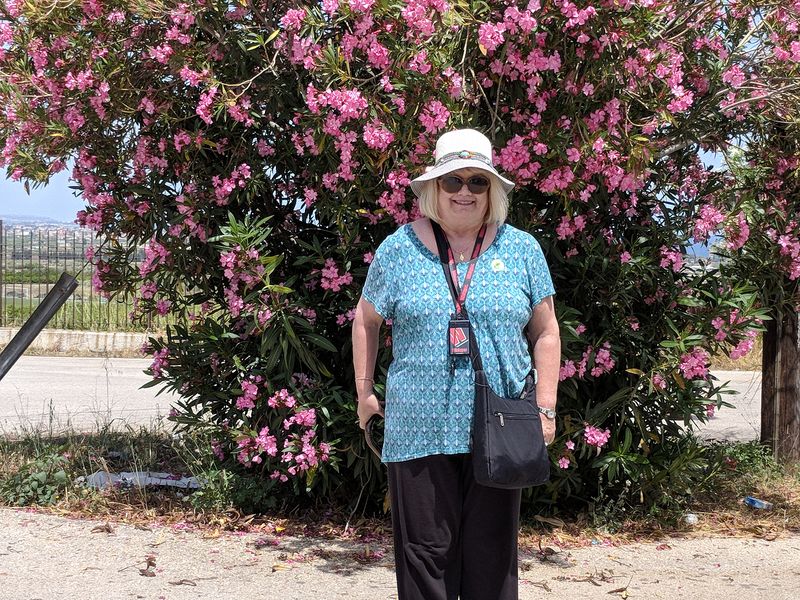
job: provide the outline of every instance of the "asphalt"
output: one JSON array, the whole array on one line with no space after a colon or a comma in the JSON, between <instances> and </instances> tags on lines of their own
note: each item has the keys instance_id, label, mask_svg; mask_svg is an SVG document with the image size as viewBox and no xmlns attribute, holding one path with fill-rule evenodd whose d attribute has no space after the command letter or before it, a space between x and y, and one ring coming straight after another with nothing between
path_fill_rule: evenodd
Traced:
<instances>
[{"instance_id":1,"label":"asphalt","mask_svg":"<svg viewBox=\"0 0 800 600\"><path fill-rule=\"evenodd\" d=\"M47 430L56 429L96 430L100 427L113 426L159 424L177 397L170 393L158 393L159 387L141 389L150 379L144 372L152 361L145 359L117 358L90 358L23 356L0 382L0 432L39 429ZM706 438L745 441L759 439L761 378L759 372L737 371L720 371L713 373L721 382L729 382L734 393L727 398L736 408L721 408L707 424L700 426L700 435Z\"/></svg>"},{"instance_id":2,"label":"asphalt","mask_svg":"<svg viewBox=\"0 0 800 600\"><path fill-rule=\"evenodd\" d=\"M23 430L61 430L69 428L80 431L91 431L110 426L141 425L156 425L167 414L176 398L172 393L158 393L158 388L141 388L150 378L143 372L152 362L146 359L76 357L22 356L0 382L0 431L8 433Z\"/></svg>"}]
</instances>

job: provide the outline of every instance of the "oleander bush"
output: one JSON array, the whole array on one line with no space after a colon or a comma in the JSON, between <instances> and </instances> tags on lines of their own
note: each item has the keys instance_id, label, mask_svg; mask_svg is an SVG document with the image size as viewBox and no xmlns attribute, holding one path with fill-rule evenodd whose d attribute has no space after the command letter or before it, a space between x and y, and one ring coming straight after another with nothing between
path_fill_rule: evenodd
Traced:
<instances>
[{"instance_id":1,"label":"oleander bush","mask_svg":"<svg viewBox=\"0 0 800 600\"><path fill-rule=\"evenodd\" d=\"M528 502L585 501L622 492L634 503L667 504L691 492L708 459L686 433L725 397L708 370L711 355L744 356L774 309L775 289L790 303L800 266L796 201L799 44L796 40L800 3L708 0L491 1L461 0L186 1L6 0L0 7L0 163L12 177L39 186L70 164L75 187L87 203L77 220L109 240L91 251L96 288L110 297L136 296L132 320L169 313L178 323L150 342L152 384L181 393L172 418L181 429L203 433L216 468L234 472L243 489L259 490L255 507L283 500L379 501L386 481L355 424L349 324L374 249L389 232L419 215L408 182L430 162L435 139L450 127L476 127L495 142L497 166L516 181L509 221L539 238L553 273L563 339L558 436L551 448L553 480L528 494ZM688 249L710 247L721 263L691 260ZM379 373L386 369L391 353L391 328L385 328ZM133 261L135 245L147 245L144 263Z\"/></svg>"}]
</instances>

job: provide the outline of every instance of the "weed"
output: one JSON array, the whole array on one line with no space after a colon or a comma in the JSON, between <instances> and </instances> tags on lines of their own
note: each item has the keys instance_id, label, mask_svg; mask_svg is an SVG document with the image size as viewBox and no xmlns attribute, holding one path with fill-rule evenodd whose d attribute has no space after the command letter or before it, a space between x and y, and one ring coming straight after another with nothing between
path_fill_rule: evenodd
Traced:
<instances>
[{"instance_id":1,"label":"weed","mask_svg":"<svg viewBox=\"0 0 800 600\"><path fill-rule=\"evenodd\" d=\"M66 489L69 483L69 462L66 457L56 454L46 454L35 458L21 466L18 471L0 480L0 498L4 503L21 506L36 505L51 505L57 502Z\"/></svg>"}]
</instances>

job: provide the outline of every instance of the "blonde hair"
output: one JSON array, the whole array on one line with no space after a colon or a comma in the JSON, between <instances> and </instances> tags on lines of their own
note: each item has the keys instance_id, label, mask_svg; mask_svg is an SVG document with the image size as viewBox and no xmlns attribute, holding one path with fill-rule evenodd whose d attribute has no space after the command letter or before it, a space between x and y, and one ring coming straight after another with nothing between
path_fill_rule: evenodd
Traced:
<instances>
[{"instance_id":1,"label":"blonde hair","mask_svg":"<svg viewBox=\"0 0 800 600\"><path fill-rule=\"evenodd\" d=\"M500 225L506 221L508 210L508 197L500 181L491 173L482 171L490 180L488 209L484 222ZM433 221L440 222L438 211L438 199L439 187L436 178L425 182L418 199L420 211L423 215Z\"/></svg>"}]
</instances>

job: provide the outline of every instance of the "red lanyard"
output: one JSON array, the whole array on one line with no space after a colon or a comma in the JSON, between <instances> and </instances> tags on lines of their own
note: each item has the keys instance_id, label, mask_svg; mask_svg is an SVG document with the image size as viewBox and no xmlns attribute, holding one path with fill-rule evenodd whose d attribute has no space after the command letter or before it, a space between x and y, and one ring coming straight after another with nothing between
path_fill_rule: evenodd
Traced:
<instances>
[{"instance_id":1,"label":"red lanyard","mask_svg":"<svg viewBox=\"0 0 800 600\"><path fill-rule=\"evenodd\" d=\"M460 287L458 281L458 274L453 252L446 237L445 238L448 255L448 263L451 275L453 288L453 298L456 310L456 316L463 316L463 307L475 268L475 262L479 255L487 229L485 223L479 231L476 238L472 254L463 285Z\"/></svg>"}]
</instances>

